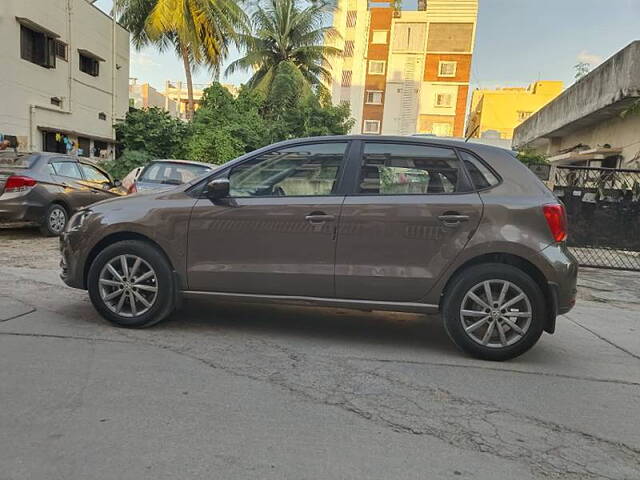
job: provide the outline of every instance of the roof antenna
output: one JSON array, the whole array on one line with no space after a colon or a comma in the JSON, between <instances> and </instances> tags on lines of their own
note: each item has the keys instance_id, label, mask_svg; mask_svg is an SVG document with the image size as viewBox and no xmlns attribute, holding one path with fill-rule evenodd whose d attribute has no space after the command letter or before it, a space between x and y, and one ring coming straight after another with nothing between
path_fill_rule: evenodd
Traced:
<instances>
[{"instance_id":1,"label":"roof antenna","mask_svg":"<svg viewBox=\"0 0 640 480\"><path fill-rule=\"evenodd\" d=\"M465 143L467 143L470 138L476 133L479 128L479 125L477 125L472 131L465 139Z\"/></svg>"}]
</instances>

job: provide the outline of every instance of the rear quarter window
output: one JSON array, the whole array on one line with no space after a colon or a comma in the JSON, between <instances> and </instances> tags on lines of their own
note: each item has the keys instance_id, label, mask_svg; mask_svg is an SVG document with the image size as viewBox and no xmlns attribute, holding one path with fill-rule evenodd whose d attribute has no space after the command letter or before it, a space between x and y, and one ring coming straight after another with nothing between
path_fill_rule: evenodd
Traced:
<instances>
[{"instance_id":1,"label":"rear quarter window","mask_svg":"<svg viewBox=\"0 0 640 480\"><path fill-rule=\"evenodd\" d=\"M500 183L500 179L479 159L470 153L465 151L459 151L460 156L463 161L467 171L471 179L473 185L476 190L480 190L492 187Z\"/></svg>"}]
</instances>

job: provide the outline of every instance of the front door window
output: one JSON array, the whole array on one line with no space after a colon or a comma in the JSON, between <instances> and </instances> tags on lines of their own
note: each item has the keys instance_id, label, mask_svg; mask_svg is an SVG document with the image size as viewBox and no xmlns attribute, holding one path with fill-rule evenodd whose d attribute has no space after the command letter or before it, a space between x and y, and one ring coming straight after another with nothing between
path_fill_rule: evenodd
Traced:
<instances>
[{"instance_id":1,"label":"front door window","mask_svg":"<svg viewBox=\"0 0 640 480\"><path fill-rule=\"evenodd\" d=\"M324 143L322 144L310 144L284 148L272 151L256 157L232 169L229 176L231 196L236 197L310 196L326 196L334 193L339 171L346 148L347 143Z\"/></svg>"}]
</instances>

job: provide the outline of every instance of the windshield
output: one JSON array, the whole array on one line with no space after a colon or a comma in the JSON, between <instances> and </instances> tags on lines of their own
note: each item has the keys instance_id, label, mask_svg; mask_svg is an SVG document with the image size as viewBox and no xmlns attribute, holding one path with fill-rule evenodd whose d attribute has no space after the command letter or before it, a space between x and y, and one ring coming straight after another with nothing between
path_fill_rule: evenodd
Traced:
<instances>
[{"instance_id":1,"label":"windshield","mask_svg":"<svg viewBox=\"0 0 640 480\"><path fill-rule=\"evenodd\" d=\"M168 162L157 162L151 164L144 169L138 180L140 182L164 184L172 184L177 185L189 182L198 176L210 170L209 167L200 165Z\"/></svg>"},{"instance_id":2,"label":"windshield","mask_svg":"<svg viewBox=\"0 0 640 480\"><path fill-rule=\"evenodd\" d=\"M30 168L34 160L32 156L28 154L11 152L0 152L0 167L25 168Z\"/></svg>"}]
</instances>

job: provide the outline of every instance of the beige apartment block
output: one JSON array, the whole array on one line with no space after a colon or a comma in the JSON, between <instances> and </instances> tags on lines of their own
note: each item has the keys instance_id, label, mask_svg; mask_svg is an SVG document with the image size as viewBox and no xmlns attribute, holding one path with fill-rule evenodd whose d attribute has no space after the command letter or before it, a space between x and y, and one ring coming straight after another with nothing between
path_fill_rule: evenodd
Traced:
<instances>
[{"instance_id":1,"label":"beige apartment block","mask_svg":"<svg viewBox=\"0 0 640 480\"><path fill-rule=\"evenodd\" d=\"M430 0L419 2L417 11L396 10L387 3L363 0L340 0L332 23L340 35L338 39L326 41L344 51L342 57L329 60L332 78L329 86L334 103L348 103L356 121L351 133L408 135L418 133L449 137L463 134L478 9L478 0Z\"/></svg>"},{"instance_id":2,"label":"beige apartment block","mask_svg":"<svg viewBox=\"0 0 640 480\"><path fill-rule=\"evenodd\" d=\"M178 102L170 98L158 91L148 83L138 83L136 78L131 78L129 85L129 98L130 106L139 109L145 109L154 107L159 108L167 112L173 117L178 118L180 115Z\"/></svg>"},{"instance_id":3,"label":"beige apartment block","mask_svg":"<svg viewBox=\"0 0 640 480\"><path fill-rule=\"evenodd\" d=\"M112 158L115 138L114 124L124 118L128 109L129 33L110 17L86 0L1 0L0 16L0 90L2 94L0 113L0 133L17 137L20 150L64 152L70 151L86 157Z\"/></svg>"}]
</instances>

